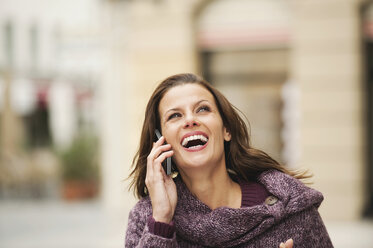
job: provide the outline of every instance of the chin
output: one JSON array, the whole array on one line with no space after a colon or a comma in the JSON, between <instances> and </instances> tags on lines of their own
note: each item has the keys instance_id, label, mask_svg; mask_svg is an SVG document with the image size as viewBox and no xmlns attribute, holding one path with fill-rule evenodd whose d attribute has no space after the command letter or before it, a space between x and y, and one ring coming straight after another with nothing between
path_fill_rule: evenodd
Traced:
<instances>
[{"instance_id":1,"label":"chin","mask_svg":"<svg viewBox=\"0 0 373 248\"><path fill-rule=\"evenodd\" d=\"M183 168L202 168L206 166L208 161L204 157L203 159L193 158L195 159L186 160L186 161L184 160L181 164L180 162L180 167Z\"/></svg>"}]
</instances>

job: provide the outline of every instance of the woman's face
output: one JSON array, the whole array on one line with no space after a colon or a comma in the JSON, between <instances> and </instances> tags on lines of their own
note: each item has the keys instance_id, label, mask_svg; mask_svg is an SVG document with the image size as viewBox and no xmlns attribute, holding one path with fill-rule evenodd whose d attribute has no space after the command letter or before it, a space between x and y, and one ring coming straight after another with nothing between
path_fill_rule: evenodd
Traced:
<instances>
[{"instance_id":1,"label":"woman's face","mask_svg":"<svg viewBox=\"0 0 373 248\"><path fill-rule=\"evenodd\" d=\"M224 148L224 140L228 141L232 138L224 126L213 96L208 90L199 84L191 83L176 86L167 91L161 100L159 106L159 110L162 132L167 142L171 145L174 152L173 159L176 163L179 169L184 170L209 166L221 165L225 165Z\"/></svg>"}]
</instances>

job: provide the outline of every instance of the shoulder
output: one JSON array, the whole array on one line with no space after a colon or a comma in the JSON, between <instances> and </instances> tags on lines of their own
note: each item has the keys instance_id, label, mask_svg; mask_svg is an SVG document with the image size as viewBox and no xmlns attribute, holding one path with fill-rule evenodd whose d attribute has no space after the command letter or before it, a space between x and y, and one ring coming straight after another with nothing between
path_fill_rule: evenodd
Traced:
<instances>
[{"instance_id":1,"label":"shoulder","mask_svg":"<svg viewBox=\"0 0 373 248\"><path fill-rule=\"evenodd\" d=\"M272 189L274 190L283 188L282 186L286 187L291 185L292 186L298 188L303 188L305 185L299 180L283 172L274 169L270 169L261 173L258 178L259 181L264 184L267 188Z\"/></svg>"},{"instance_id":2,"label":"shoulder","mask_svg":"<svg viewBox=\"0 0 373 248\"><path fill-rule=\"evenodd\" d=\"M266 188L271 194L277 197L289 208L294 209L294 211L298 211L304 209L314 206L318 208L323 200L323 195L318 191L307 186L299 180L289 175L279 171L275 170L269 170L264 172L260 175L258 179Z\"/></svg>"}]
</instances>

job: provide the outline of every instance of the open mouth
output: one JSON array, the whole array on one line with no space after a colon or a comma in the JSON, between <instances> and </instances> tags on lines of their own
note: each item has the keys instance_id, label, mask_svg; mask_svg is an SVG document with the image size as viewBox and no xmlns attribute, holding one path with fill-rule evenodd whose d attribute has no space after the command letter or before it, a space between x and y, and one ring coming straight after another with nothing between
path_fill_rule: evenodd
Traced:
<instances>
[{"instance_id":1,"label":"open mouth","mask_svg":"<svg viewBox=\"0 0 373 248\"><path fill-rule=\"evenodd\" d=\"M191 135L184 138L183 139L181 143L181 144L184 148L191 149L197 149L202 147L208 142L208 138L206 135L202 134L194 134L196 135Z\"/></svg>"}]
</instances>

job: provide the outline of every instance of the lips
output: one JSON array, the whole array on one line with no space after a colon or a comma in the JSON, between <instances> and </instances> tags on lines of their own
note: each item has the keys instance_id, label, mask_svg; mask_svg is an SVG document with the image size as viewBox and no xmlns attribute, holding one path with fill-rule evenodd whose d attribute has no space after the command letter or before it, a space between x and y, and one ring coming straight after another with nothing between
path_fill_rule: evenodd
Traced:
<instances>
[{"instance_id":1,"label":"lips","mask_svg":"<svg viewBox=\"0 0 373 248\"><path fill-rule=\"evenodd\" d=\"M193 131L195 132L190 132L183 136L182 141L181 139L181 144L184 148L185 149L189 151L197 151L201 150L206 147L208 140L208 135L205 133L201 131Z\"/></svg>"}]
</instances>

